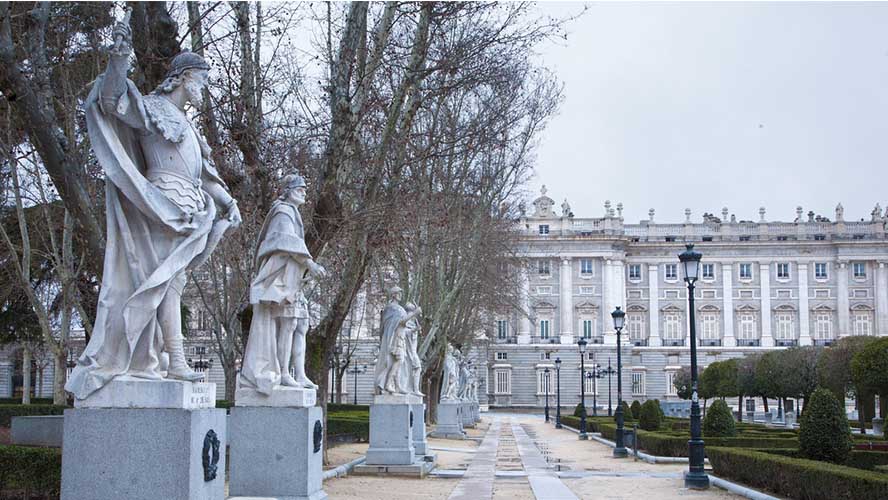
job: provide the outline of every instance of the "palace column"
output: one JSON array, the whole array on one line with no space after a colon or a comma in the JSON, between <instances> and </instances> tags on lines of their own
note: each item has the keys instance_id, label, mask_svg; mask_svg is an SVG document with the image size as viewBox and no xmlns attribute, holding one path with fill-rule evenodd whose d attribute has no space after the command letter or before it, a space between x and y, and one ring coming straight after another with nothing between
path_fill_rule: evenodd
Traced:
<instances>
[{"instance_id":1,"label":"palace column","mask_svg":"<svg viewBox=\"0 0 888 500\"><path fill-rule=\"evenodd\" d=\"M654 264L648 265L649 289L649 332L650 332L648 345L656 347L662 346L662 341L659 330L659 274L658 265Z\"/></svg>"},{"instance_id":2,"label":"palace column","mask_svg":"<svg viewBox=\"0 0 888 500\"><path fill-rule=\"evenodd\" d=\"M759 270L760 283L761 317L761 346L766 347L774 347L774 340L772 334L771 311L770 269L769 263L760 263Z\"/></svg>"},{"instance_id":3,"label":"palace column","mask_svg":"<svg viewBox=\"0 0 888 500\"><path fill-rule=\"evenodd\" d=\"M573 344L573 332L572 334L573 320L572 273L571 258L562 258L562 263L560 275L560 283L561 287L560 294L560 342L563 344Z\"/></svg>"},{"instance_id":4,"label":"palace column","mask_svg":"<svg viewBox=\"0 0 888 500\"><path fill-rule=\"evenodd\" d=\"M530 296L529 270L525 269L521 274L520 283L520 303L523 311L519 313L518 329L517 344L530 344L531 321L529 317L532 313L531 309Z\"/></svg>"},{"instance_id":5,"label":"palace column","mask_svg":"<svg viewBox=\"0 0 888 500\"><path fill-rule=\"evenodd\" d=\"M733 268L732 264L722 264L723 298L723 307L724 329L723 346L728 347L736 347L736 340L734 334L734 317L733 294Z\"/></svg>"},{"instance_id":6,"label":"palace column","mask_svg":"<svg viewBox=\"0 0 888 500\"><path fill-rule=\"evenodd\" d=\"M837 299L838 317L838 331L836 337L837 338L851 335L850 320L850 311L848 281L848 264L845 260L837 263L837 271L838 295Z\"/></svg>"},{"instance_id":7,"label":"palace column","mask_svg":"<svg viewBox=\"0 0 888 500\"><path fill-rule=\"evenodd\" d=\"M798 273L799 316L799 326L800 330L799 341L799 345L812 345L812 339L810 334L809 317L809 312L808 263L797 263Z\"/></svg>"},{"instance_id":8,"label":"palace column","mask_svg":"<svg viewBox=\"0 0 888 500\"><path fill-rule=\"evenodd\" d=\"M606 259L604 265L602 298L604 307L601 316L604 336L606 345L616 345L616 337L612 319L610 314L617 306L621 306L625 311L625 286L624 279L623 262L615 259Z\"/></svg>"},{"instance_id":9,"label":"palace column","mask_svg":"<svg viewBox=\"0 0 888 500\"><path fill-rule=\"evenodd\" d=\"M888 336L888 267L885 262L876 262L875 269L876 274L875 281L875 296L876 300L875 323L875 330L877 335L884 336Z\"/></svg>"}]
</instances>

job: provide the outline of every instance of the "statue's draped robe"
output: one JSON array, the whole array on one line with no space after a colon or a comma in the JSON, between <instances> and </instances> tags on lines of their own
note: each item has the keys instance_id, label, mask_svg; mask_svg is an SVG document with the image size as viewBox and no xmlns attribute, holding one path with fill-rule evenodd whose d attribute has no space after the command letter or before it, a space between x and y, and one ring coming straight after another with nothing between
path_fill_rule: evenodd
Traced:
<instances>
[{"instance_id":1,"label":"statue's draped robe","mask_svg":"<svg viewBox=\"0 0 888 500\"><path fill-rule=\"evenodd\" d=\"M92 147L105 173L107 230L103 274L94 328L90 340L67 382L66 389L79 399L84 399L118 375L124 374L157 379L161 378L159 355L164 345L157 315L158 307L172 287L175 294L180 292L185 280L184 273L198 266L208 258L230 225L229 220L216 220L218 211L212 198L205 190L198 187L191 196L198 197L201 210L192 215L169 197L169 189L162 190L146 178L146 156L155 153L150 144L169 140L180 154L182 171L195 176L202 182L214 182L224 186L209 158L209 148L184 114L163 96L143 96L128 79L125 92L113 102L100 98L103 76L99 76L84 105L84 109Z\"/></svg>"},{"instance_id":2,"label":"statue's draped robe","mask_svg":"<svg viewBox=\"0 0 888 500\"><path fill-rule=\"evenodd\" d=\"M421 394L420 387L421 381L417 378L421 372L421 361L417 351L418 346L419 322L414 318L407 323L404 334L406 345L407 363L406 372L407 385L406 387L407 391L416 394Z\"/></svg>"},{"instance_id":3,"label":"statue's draped robe","mask_svg":"<svg viewBox=\"0 0 888 500\"><path fill-rule=\"evenodd\" d=\"M394 356L399 356L403 362L406 351L406 344L404 339L405 329L400 323L406 317L407 312L399 303L392 301L386 307L381 314L382 335L374 378L375 382L375 393L380 394L387 394L386 381L389 369L395 360ZM399 390L403 391L406 387L404 373L405 365L402 361L399 372L394 375L398 383L396 384Z\"/></svg>"},{"instance_id":4,"label":"statue's draped robe","mask_svg":"<svg viewBox=\"0 0 888 500\"><path fill-rule=\"evenodd\" d=\"M306 261L311 258L305 243L303 222L296 206L285 201L277 201L272 207L259 234L259 245L255 254L256 275L251 284L250 301L253 306L253 313L249 336L240 377L241 386L254 388L266 395L270 395L274 387L280 385L281 375L290 369L280 365L278 355L278 318L284 317L297 318L307 318L307 313L303 291L303 284L307 271ZM281 346L287 350L292 346Z\"/></svg>"},{"instance_id":5,"label":"statue's draped robe","mask_svg":"<svg viewBox=\"0 0 888 500\"><path fill-rule=\"evenodd\" d=\"M449 353L445 355L444 369L442 379L440 400L453 400L457 398L458 384L458 366L456 360L452 354Z\"/></svg>"}]
</instances>

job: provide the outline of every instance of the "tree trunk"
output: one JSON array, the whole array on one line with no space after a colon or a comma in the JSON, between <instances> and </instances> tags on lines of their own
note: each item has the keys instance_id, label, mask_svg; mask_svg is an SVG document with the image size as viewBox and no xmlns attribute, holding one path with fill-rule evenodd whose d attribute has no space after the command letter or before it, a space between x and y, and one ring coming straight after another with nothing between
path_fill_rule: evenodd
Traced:
<instances>
[{"instance_id":1,"label":"tree trunk","mask_svg":"<svg viewBox=\"0 0 888 500\"><path fill-rule=\"evenodd\" d=\"M743 416L745 409L743 403L743 396L744 396L741 392L738 396L738 422L743 422Z\"/></svg>"},{"instance_id":2,"label":"tree trunk","mask_svg":"<svg viewBox=\"0 0 888 500\"><path fill-rule=\"evenodd\" d=\"M225 394L224 392L225 399L231 403L234 403L235 399L237 372L237 366L232 355L231 361L222 363L225 377Z\"/></svg>"},{"instance_id":3,"label":"tree trunk","mask_svg":"<svg viewBox=\"0 0 888 500\"><path fill-rule=\"evenodd\" d=\"M765 413L768 413L769 411L768 401L766 396L762 396L762 399Z\"/></svg>"},{"instance_id":4,"label":"tree trunk","mask_svg":"<svg viewBox=\"0 0 888 500\"><path fill-rule=\"evenodd\" d=\"M30 348L26 346L23 350L22 355L22 375L23 379L22 386L23 393L22 394L22 404L27 405L31 403L31 355Z\"/></svg>"},{"instance_id":5,"label":"tree trunk","mask_svg":"<svg viewBox=\"0 0 888 500\"><path fill-rule=\"evenodd\" d=\"M64 388L67 376L67 353L65 350L61 350L53 357L54 361L53 392L53 405L67 405L67 396Z\"/></svg>"},{"instance_id":6,"label":"tree trunk","mask_svg":"<svg viewBox=\"0 0 888 500\"><path fill-rule=\"evenodd\" d=\"M866 434L866 423L864 407L862 403L860 394L855 394L855 402L856 408L858 412L858 424L862 434Z\"/></svg>"}]
</instances>

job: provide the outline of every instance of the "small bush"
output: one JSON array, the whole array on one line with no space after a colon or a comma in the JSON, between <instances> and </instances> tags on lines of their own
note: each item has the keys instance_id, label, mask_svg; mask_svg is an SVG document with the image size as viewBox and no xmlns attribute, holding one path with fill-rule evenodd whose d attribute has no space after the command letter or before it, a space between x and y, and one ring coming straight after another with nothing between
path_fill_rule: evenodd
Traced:
<instances>
[{"instance_id":1,"label":"small bush","mask_svg":"<svg viewBox=\"0 0 888 500\"><path fill-rule=\"evenodd\" d=\"M32 495L48 498L55 498L59 495L61 482L61 450L54 448L40 448L17 446L8 446L0 445L0 498L9 498L4 495L4 491L14 490L23 491L28 499Z\"/></svg>"},{"instance_id":2,"label":"small bush","mask_svg":"<svg viewBox=\"0 0 888 500\"><path fill-rule=\"evenodd\" d=\"M661 423L662 422L666 421L666 416L663 410L659 399L654 399L654 400L657 405L657 406L660 416Z\"/></svg>"},{"instance_id":3,"label":"small bush","mask_svg":"<svg viewBox=\"0 0 888 500\"><path fill-rule=\"evenodd\" d=\"M624 422L633 420L631 409L629 405L626 401L622 401L622 405ZM616 411L614 411L614 415L613 418L616 422Z\"/></svg>"},{"instance_id":4,"label":"small bush","mask_svg":"<svg viewBox=\"0 0 888 500\"><path fill-rule=\"evenodd\" d=\"M885 498L888 491L888 475L877 472L860 470L854 468L811 460L787 457L755 450L707 446L707 453L715 475L741 483L751 487L764 489L781 496L810 500L841 500Z\"/></svg>"},{"instance_id":5,"label":"small bush","mask_svg":"<svg viewBox=\"0 0 888 500\"><path fill-rule=\"evenodd\" d=\"M659 429L661 424L661 414L659 405L656 400L648 400L642 405L640 405L639 414L639 425L643 430L650 431L655 431Z\"/></svg>"},{"instance_id":6,"label":"small bush","mask_svg":"<svg viewBox=\"0 0 888 500\"><path fill-rule=\"evenodd\" d=\"M641 414L641 406L642 406L640 402L636 400L632 402L630 406L630 410L631 418L635 420L639 419Z\"/></svg>"},{"instance_id":7,"label":"small bush","mask_svg":"<svg viewBox=\"0 0 888 500\"><path fill-rule=\"evenodd\" d=\"M735 423L730 409L724 401L719 399L714 402L710 407L703 421L703 432L705 437L732 437L736 435Z\"/></svg>"},{"instance_id":8,"label":"small bush","mask_svg":"<svg viewBox=\"0 0 888 500\"><path fill-rule=\"evenodd\" d=\"M580 404L577 404L573 413L573 416L577 417L581 417L585 412L585 408L583 404L579 403Z\"/></svg>"},{"instance_id":9,"label":"small bush","mask_svg":"<svg viewBox=\"0 0 888 500\"><path fill-rule=\"evenodd\" d=\"M830 390L818 388L806 403L806 407L800 420L799 447L804 456L812 460L818 460L836 463L842 463L846 461L853 442L851 436L850 430L843 406Z\"/></svg>"}]
</instances>

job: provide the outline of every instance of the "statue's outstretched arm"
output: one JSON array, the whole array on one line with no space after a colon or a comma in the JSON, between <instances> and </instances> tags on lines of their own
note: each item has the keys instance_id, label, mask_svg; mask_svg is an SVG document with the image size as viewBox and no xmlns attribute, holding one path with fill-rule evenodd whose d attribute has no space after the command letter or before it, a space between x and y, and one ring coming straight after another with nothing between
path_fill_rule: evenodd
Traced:
<instances>
[{"instance_id":1,"label":"statue's outstretched arm","mask_svg":"<svg viewBox=\"0 0 888 500\"><path fill-rule=\"evenodd\" d=\"M115 112L118 101L127 89L126 78L129 67L132 50L132 31L127 21L116 23L112 36L115 42L110 51L109 62L102 81L100 92L101 104L104 112Z\"/></svg>"}]
</instances>

